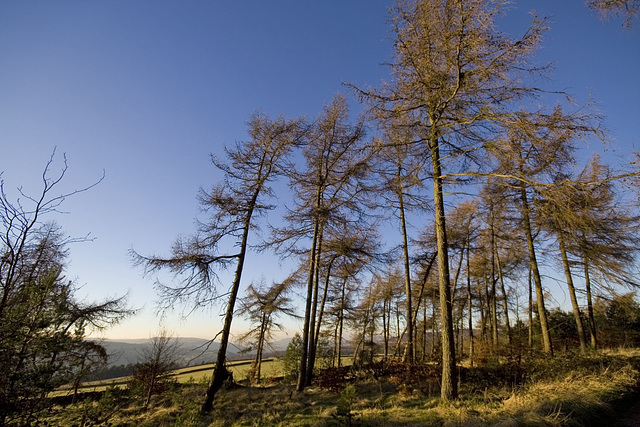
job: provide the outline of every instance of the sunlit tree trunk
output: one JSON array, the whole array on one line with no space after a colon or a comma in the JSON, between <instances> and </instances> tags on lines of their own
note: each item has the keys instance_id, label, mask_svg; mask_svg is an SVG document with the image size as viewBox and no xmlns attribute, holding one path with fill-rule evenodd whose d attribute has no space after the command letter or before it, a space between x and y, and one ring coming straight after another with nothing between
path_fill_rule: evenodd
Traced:
<instances>
[{"instance_id":1,"label":"sunlit tree trunk","mask_svg":"<svg viewBox=\"0 0 640 427\"><path fill-rule=\"evenodd\" d=\"M494 219L492 212L491 217L490 231L491 235L490 237L491 253L490 261L491 265L490 272L491 270L490 283L490 292L489 300L490 304L489 308L491 316L491 330L492 334L491 343L492 350L495 351L498 345L499 336L498 331L497 304L496 285L496 281L495 240Z\"/></svg>"},{"instance_id":2,"label":"sunlit tree trunk","mask_svg":"<svg viewBox=\"0 0 640 427\"><path fill-rule=\"evenodd\" d=\"M452 400L458 397L458 385L456 364L451 295L451 285L449 269L448 249L442 183L441 161L438 137L433 130L429 141L432 164L434 196L436 239L438 254L438 263L439 295L441 324L442 356L442 368L441 399L446 400Z\"/></svg>"},{"instance_id":3,"label":"sunlit tree trunk","mask_svg":"<svg viewBox=\"0 0 640 427\"><path fill-rule=\"evenodd\" d=\"M530 353L533 351L533 300L532 277L532 270L529 265L528 274L528 345Z\"/></svg>"},{"instance_id":4,"label":"sunlit tree trunk","mask_svg":"<svg viewBox=\"0 0 640 427\"><path fill-rule=\"evenodd\" d=\"M318 325L318 332L320 325L319 320L317 318L319 286L320 264L323 247L323 240L324 230L323 223L320 224L318 239L317 252L315 256L315 260L313 284L313 293L312 310L310 318L309 333L309 346L307 362L306 386L310 386L312 380L316 354L316 347L318 338L316 335L316 322Z\"/></svg>"},{"instance_id":5,"label":"sunlit tree trunk","mask_svg":"<svg viewBox=\"0 0 640 427\"><path fill-rule=\"evenodd\" d=\"M213 402L216 394L222 387L225 381L232 376L225 366L226 360L226 353L229 341L235 305L240 286L247 246L253 208L259 194L259 190L253 194L243 226L243 232L240 244L240 250L234 278L230 292L226 310L224 323L215 367L206 395L205 401L202 406L202 412L209 413L213 408Z\"/></svg>"},{"instance_id":6,"label":"sunlit tree trunk","mask_svg":"<svg viewBox=\"0 0 640 427\"><path fill-rule=\"evenodd\" d=\"M501 262L497 246L494 248L497 267L498 277L501 289L502 295L503 307L505 318L505 323L510 351L512 351L513 339L509 316L508 298L504 282L504 279Z\"/></svg>"},{"instance_id":7,"label":"sunlit tree trunk","mask_svg":"<svg viewBox=\"0 0 640 427\"><path fill-rule=\"evenodd\" d=\"M570 297L579 340L581 353L586 353L586 343L585 332L579 305L577 299L576 293L571 272L563 235L562 230L557 232L562 261Z\"/></svg>"},{"instance_id":8,"label":"sunlit tree trunk","mask_svg":"<svg viewBox=\"0 0 640 427\"><path fill-rule=\"evenodd\" d=\"M597 333L594 314L593 305L591 286L590 274L589 269L589 261L586 255L584 257L584 267L585 279L586 293L588 308L590 339L592 349L597 349Z\"/></svg>"},{"instance_id":9,"label":"sunlit tree trunk","mask_svg":"<svg viewBox=\"0 0 640 427\"><path fill-rule=\"evenodd\" d=\"M544 293L540 274L537 261L529 213L530 209L525 184L521 182L520 187L520 193L523 221L523 226L528 248L529 262L530 267L533 277L535 286L539 321L540 321L543 346L543 351L548 354L553 355L553 351L544 300Z\"/></svg>"},{"instance_id":10,"label":"sunlit tree trunk","mask_svg":"<svg viewBox=\"0 0 640 427\"><path fill-rule=\"evenodd\" d=\"M402 234L402 243L404 267L404 279L406 298L406 304L405 304L407 323L407 344L405 349L404 362L410 364L414 362L414 320L412 302L411 277L410 272L410 263L408 249L408 240L405 217L405 213L403 195L403 190L400 176L401 170L399 166L398 171L398 192L397 190L399 204L400 218Z\"/></svg>"},{"instance_id":11,"label":"sunlit tree trunk","mask_svg":"<svg viewBox=\"0 0 640 427\"><path fill-rule=\"evenodd\" d=\"M316 262L316 253L318 241L319 225L318 221L315 221L309 260L309 272L307 284L307 288L305 308L305 315L303 327L302 346L299 370L297 386L297 391L302 392L307 384L307 368L310 333L311 314L314 282ZM316 201L318 201L320 196L319 188Z\"/></svg>"}]
</instances>

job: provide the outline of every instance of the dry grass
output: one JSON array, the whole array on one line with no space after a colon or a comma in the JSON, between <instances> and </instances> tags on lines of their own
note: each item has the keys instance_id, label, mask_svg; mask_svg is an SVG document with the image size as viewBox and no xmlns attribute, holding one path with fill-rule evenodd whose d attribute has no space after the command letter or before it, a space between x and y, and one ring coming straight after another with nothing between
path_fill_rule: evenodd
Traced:
<instances>
[{"instance_id":1,"label":"dry grass","mask_svg":"<svg viewBox=\"0 0 640 427\"><path fill-rule=\"evenodd\" d=\"M519 425L539 425L558 426L565 425L572 419L596 419L606 416L612 402L620 398L638 385L639 378L638 370L629 365L616 369L605 368L601 371L588 374L571 372L561 378L536 382L527 388L525 392L514 395L505 401L503 407L503 412L519 421Z\"/></svg>"},{"instance_id":2,"label":"dry grass","mask_svg":"<svg viewBox=\"0 0 640 427\"><path fill-rule=\"evenodd\" d=\"M498 386L479 391L471 385L465 386L460 400L449 403L442 403L437 395L400 388L386 378L364 378L348 386L343 392L338 394L312 386L300 395L294 391L294 385L278 382L259 387L237 387L221 391L216 397L213 413L204 416L199 413L199 405L202 401L206 387L206 380L184 384L177 390L154 400L149 410L144 411L134 404L121 409L109 420L113 426L137 425L144 426L212 426L221 427L244 426L321 426L355 425L378 426L461 426L474 427L486 425L513 426L550 426L579 425L580 420L589 420L593 423L607 418L610 403L636 387L640 378L638 370L640 352L609 353L587 358L558 357L549 361L541 361L531 364L527 383L517 389ZM57 420L72 421L69 407L65 416L61 410ZM76 405L75 421L79 419L80 406Z\"/></svg>"}]
</instances>

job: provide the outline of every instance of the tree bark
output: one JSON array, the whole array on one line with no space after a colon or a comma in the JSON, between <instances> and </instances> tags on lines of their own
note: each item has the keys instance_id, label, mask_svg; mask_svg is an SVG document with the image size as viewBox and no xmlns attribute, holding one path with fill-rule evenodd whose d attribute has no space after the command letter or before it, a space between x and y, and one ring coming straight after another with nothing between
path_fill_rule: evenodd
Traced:
<instances>
[{"instance_id":1,"label":"tree bark","mask_svg":"<svg viewBox=\"0 0 640 427\"><path fill-rule=\"evenodd\" d=\"M230 293L225 315L225 319L215 368L212 377L211 381L206 393L206 397L201 409L205 413L211 412L215 395L220 389L226 380L231 377L231 373L225 368L226 355L230 334L235 304L240 285L245 258L252 213L258 196L257 190L251 201L250 207L243 225L243 231L238 259L238 263L236 269L234 279Z\"/></svg>"},{"instance_id":2,"label":"tree bark","mask_svg":"<svg viewBox=\"0 0 640 427\"><path fill-rule=\"evenodd\" d=\"M314 230L312 240L312 245L309 262L310 268L307 286L307 292L305 308L305 315L303 328L302 345L302 349L297 386L296 390L299 392L303 391L307 384L307 363L309 343L311 310L316 261L315 262L319 227L318 221L316 221L314 225Z\"/></svg>"},{"instance_id":3,"label":"tree bark","mask_svg":"<svg viewBox=\"0 0 640 427\"><path fill-rule=\"evenodd\" d=\"M525 184L521 182L520 187L521 204L523 219L523 226L527 243L530 267L533 277L535 285L537 302L538 314L540 322L543 345L543 351L553 357L553 351L546 311L544 303L544 295L541 278L538 266L535 250L533 236L529 214L530 210Z\"/></svg>"},{"instance_id":4,"label":"tree bark","mask_svg":"<svg viewBox=\"0 0 640 427\"><path fill-rule=\"evenodd\" d=\"M315 334L316 330L318 301L319 285L320 263L322 253L323 233L323 224L321 223L319 228L317 250L316 249L313 285L313 293L312 310L310 318L309 332L309 339L308 337L309 347L307 361L306 386L310 386L313 375L313 370L315 363L317 337Z\"/></svg>"},{"instance_id":5,"label":"tree bark","mask_svg":"<svg viewBox=\"0 0 640 427\"><path fill-rule=\"evenodd\" d=\"M597 349L597 337L595 319L594 315L590 276L589 267L589 262L588 257L584 254L584 264L585 280L588 309L590 340L592 349Z\"/></svg>"},{"instance_id":6,"label":"tree bark","mask_svg":"<svg viewBox=\"0 0 640 427\"><path fill-rule=\"evenodd\" d=\"M505 323L507 334L509 346L510 353L512 349L513 339L509 316L508 299L504 282L504 279L501 262L497 246L496 244L495 251L495 255L497 266L498 277L503 297L503 306L505 317Z\"/></svg>"},{"instance_id":7,"label":"tree bark","mask_svg":"<svg viewBox=\"0 0 640 427\"><path fill-rule=\"evenodd\" d=\"M558 231L558 238L562 261L565 274L571 302L579 340L581 353L585 354L587 350L586 345L586 341L584 327L580 310L573 281L567 254L564 238L562 231Z\"/></svg>"},{"instance_id":8,"label":"tree bark","mask_svg":"<svg viewBox=\"0 0 640 427\"><path fill-rule=\"evenodd\" d=\"M403 192L401 177L401 167L398 165L398 186L397 190L402 236L402 243L404 267L404 279L406 298L407 333L408 337L404 357L404 362L410 364L414 363L414 329L412 301L411 279L410 274L410 263L408 249L408 239L406 225Z\"/></svg>"},{"instance_id":9,"label":"tree bark","mask_svg":"<svg viewBox=\"0 0 640 427\"><path fill-rule=\"evenodd\" d=\"M430 139L430 149L432 164L436 236L438 255L440 318L441 316L442 364L441 398L446 401L456 399L458 395L457 385L458 387L455 351L454 333L452 309L450 275L449 270L448 248L442 183L441 162L437 135L432 135Z\"/></svg>"}]
</instances>

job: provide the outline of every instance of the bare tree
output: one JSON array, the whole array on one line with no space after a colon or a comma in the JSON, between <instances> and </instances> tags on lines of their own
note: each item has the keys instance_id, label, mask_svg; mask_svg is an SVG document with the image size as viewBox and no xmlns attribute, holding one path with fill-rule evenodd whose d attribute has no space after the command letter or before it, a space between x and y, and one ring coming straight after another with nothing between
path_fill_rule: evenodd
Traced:
<instances>
[{"instance_id":1,"label":"bare tree","mask_svg":"<svg viewBox=\"0 0 640 427\"><path fill-rule=\"evenodd\" d=\"M172 371L177 367L176 359L179 348L179 343L167 330L162 329L157 336L151 337L149 343L140 350L138 361L134 367L129 384L131 388L140 388L144 396L144 402L143 407L147 409L153 395L158 395L163 393L168 390L170 386L176 382L175 376Z\"/></svg>"},{"instance_id":2,"label":"bare tree","mask_svg":"<svg viewBox=\"0 0 640 427\"><path fill-rule=\"evenodd\" d=\"M275 231L279 249L288 255L292 252L301 254L309 266L308 271L304 322L302 338L303 344L297 390L302 391L311 381L316 324L319 301L319 287L323 254L326 246L324 242L325 235L337 235L338 231L331 233L330 229L340 230L342 225L346 223L356 225L362 220L363 212L359 207L359 197L366 190L361 181L367 176L368 166L367 155L363 149L364 126L361 121L353 125L349 123L349 112L345 96L337 95L330 104L325 106L324 110L309 130L307 144L304 148L305 166L302 171L292 168L290 175L291 185L295 193L297 206L284 217L290 226ZM310 238L310 250L306 244ZM301 249L300 241L304 242Z\"/></svg>"},{"instance_id":3,"label":"bare tree","mask_svg":"<svg viewBox=\"0 0 640 427\"><path fill-rule=\"evenodd\" d=\"M406 301L405 305L407 324L407 343L405 348L404 357L405 362L410 364L414 362L415 356L415 323L410 253L410 241L407 216L411 210L425 210L428 206L425 201L425 196L421 193L426 179L424 165L424 159L414 152L414 147L409 143L414 139L411 127L406 124L387 120L382 117L380 123L384 137L375 147L375 156L378 163L375 168L380 178L380 183L376 192L381 207L387 211L391 210L392 214L398 218L401 235L401 249L403 261L404 283Z\"/></svg>"},{"instance_id":4,"label":"bare tree","mask_svg":"<svg viewBox=\"0 0 640 427\"><path fill-rule=\"evenodd\" d=\"M19 198L14 202L7 193L4 180L0 180L0 367L3 373L0 377L0 425L13 422L28 426L33 423L38 411L48 406L47 395L58 387L81 377L89 360L104 361L106 354L102 346L86 339L86 334L93 330L100 330L116 323L132 312L125 307L125 297L107 299L101 302L88 302L79 300L76 295L78 285L64 277L69 244L87 241L87 238L71 238L64 235L60 227L53 222L45 222L46 218L59 212L65 199L90 189L98 183L78 190L57 193L68 169L66 159L63 155L63 166L58 174L53 173L55 149L42 173L42 187L38 195L32 196L18 187Z\"/></svg>"},{"instance_id":5,"label":"bare tree","mask_svg":"<svg viewBox=\"0 0 640 427\"><path fill-rule=\"evenodd\" d=\"M249 244L249 232L256 227L256 218L273 207L263 200L273 194L269 184L282 172L287 155L302 136L300 131L301 121L288 120L282 117L272 120L261 114L254 114L248 123L250 140L225 149L227 159L226 163L212 155L213 164L225 174L224 181L208 191L202 190L199 199L206 212L211 214L209 221L199 223L197 233L186 239L178 238L172 247L172 255L167 258L154 256L148 257L132 252L134 262L145 267L147 274L164 268L181 276L181 284L174 286L158 284L161 301L165 308L170 308L177 302L191 302L197 307L210 304L218 297L216 290L217 271L235 262L235 274L230 288L216 365L202 408L202 412L211 412L216 393L230 375L225 366L226 354L234 311ZM223 252L227 242L237 251Z\"/></svg>"},{"instance_id":6,"label":"bare tree","mask_svg":"<svg viewBox=\"0 0 640 427\"><path fill-rule=\"evenodd\" d=\"M544 300L544 294L536 247L534 227L541 222L542 215L537 209L539 200L543 199L543 193L559 184L554 179L573 163L577 141L590 136L602 137L603 133L600 127L600 117L590 111L589 106L567 114L561 106L547 110L541 108L534 112L517 111L507 120L508 126L504 138L495 140L487 147L495 160L494 175L501 179L503 185L515 190L513 194L519 205L522 228L527 243L530 267L535 287L539 318L542 332L543 350L549 354L553 354L551 339Z\"/></svg>"},{"instance_id":7,"label":"bare tree","mask_svg":"<svg viewBox=\"0 0 640 427\"><path fill-rule=\"evenodd\" d=\"M256 383L260 383L261 377L261 370L264 347L268 344L272 337L274 327L282 330L283 326L275 321L277 316L283 314L296 317L295 308L292 304L292 300L287 295L291 284L289 280L279 283L275 283L269 287L249 285L246 296L241 300L241 307L240 314L246 316L255 326L241 337L241 341L245 341L249 339L254 339L251 348L256 350L256 354L251 371L251 380Z\"/></svg>"},{"instance_id":8,"label":"bare tree","mask_svg":"<svg viewBox=\"0 0 640 427\"><path fill-rule=\"evenodd\" d=\"M602 279L597 281L618 283L627 286L637 285L630 270L638 250L637 240L639 218L628 209L617 194L614 183L622 178L613 174L609 167L603 164L596 155L575 178L567 174L558 178L563 180L562 185L544 190L543 209L549 219L545 224L557 238L571 299L578 332L585 336L580 338L581 351L586 351L586 332L577 298L571 268L582 268L584 272L587 302L590 343L594 349L597 345L595 322L593 313L592 278L595 274ZM605 285L609 294L616 292L610 287Z\"/></svg>"}]
</instances>

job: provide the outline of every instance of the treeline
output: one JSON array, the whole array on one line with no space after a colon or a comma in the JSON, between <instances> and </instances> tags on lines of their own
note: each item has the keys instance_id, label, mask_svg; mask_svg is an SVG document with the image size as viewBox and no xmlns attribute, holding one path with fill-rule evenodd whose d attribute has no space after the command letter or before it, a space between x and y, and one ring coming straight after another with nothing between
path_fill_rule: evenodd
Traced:
<instances>
[{"instance_id":1,"label":"treeline","mask_svg":"<svg viewBox=\"0 0 640 427\"><path fill-rule=\"evenodd\" d=\"M136 364L128 364L114 365L100 370L86 377L84 381L89 381L109 379L130 376L134 369Z\"/></svg>"}]
</instances>

